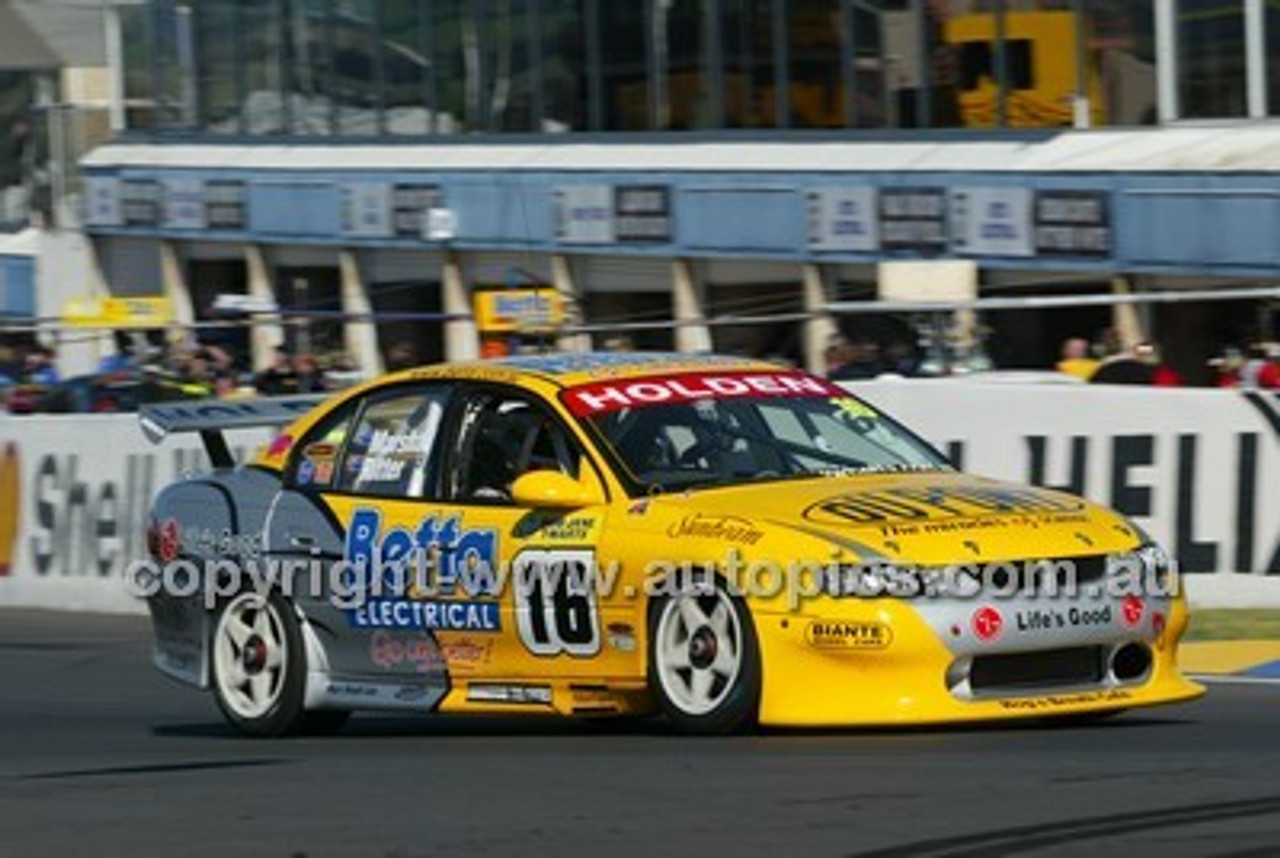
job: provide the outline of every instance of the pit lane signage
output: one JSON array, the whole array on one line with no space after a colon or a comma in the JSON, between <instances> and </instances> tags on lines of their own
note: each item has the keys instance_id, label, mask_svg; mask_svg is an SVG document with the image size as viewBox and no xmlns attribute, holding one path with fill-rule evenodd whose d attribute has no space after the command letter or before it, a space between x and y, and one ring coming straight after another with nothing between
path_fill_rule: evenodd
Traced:
<instances>
[{"instance_id":1,"label":"pit lane signage","mask_svg":"<svg viewBox=\"0 0 1280 858\"><path fill-rule=\"evenodd\" d=\"M1036 256L1077 257L1109 257L1112 251L1112 231L1109 192L1094 190L1036 190L1034 200L1034 235Z\"/></svg>"},{"instance_id":2,"label":"pit lane signage","mask_svg":"<svg viewBox=\"0 0 1280 858\"><path fill-rule=\"evenodd\" d=\"M563 186L553 189L551 199L555 241L568 244L608 244L614 242L614 208L613 187L609 185L593 184Z\"/></svg>"},{"instance_id":3,"label":"pit lane signage","mask_svg":"<svg viewBox=\"0 0 1280 858\"><path fill-rule=\"evenodd\" d=\"M344 210L344 231L348 236L363 238L389 237L394 234L392 212L392 186L386 183L359 182L346 184L343 188Z\"/></svg>"},{"instance_id":4,"label":"pit lane signage","mask_svg":"<svg viewBox=\"0 0 1280 858\"><path fill-rule=\"evenodd\" d=\"M949 244L947 191L940 187L886 187L879 190L879 231L881 247L886 250L906 250L929 254L945 252Z\"/></svg>"},{"instance_id":5,"label":"pit lane signage","mask_svg":"<svg viewBox=\"0 0 1280 858\"><path fill-rule=\"evenodd\" d=\"M120 184L120 200L122 223L128 226L155 226L160 218L162 192L159 182L149 179L125 179Z\"/></svg>"},{"instance_id":6,"label":"pit lane signage","mask_svg":"<svg viewBox=\"0 0 1280 858\"><path fill-rule=\"evenodd\" d=\"M85 223L88 227L103 226L123 226L124 220L122 201L121 182L118 177L88 175L83 178L84 190Z\"/></svg>"},{"instance_id":7,"label":"pit lane signage","mask_svg":"<svg viewBox=\"0 0 1280 858\"><path fill-rule=\"evenodd\" d=\"M953 252L964 255L984 256L1028 257L1033 254L1031 222L1031 194L1027 188L993 188L976 187L952 189L950 197L950 216Z\"/></svg>"},{"instance_id":8,"label":"pit lane signage","mask_svg":"<svg viewBox=\"0 0 1280 858\"><path fill-rule=\"evenodd\" d=\"M665 243L671 240L671 225L670 189L664 185L645 185L641 186L619 186L615 188L614 215L614 224L616 240L621 243Z\"/></svg>"},{"instance_id":9,"label":"pit lane signage","mask_svg":"<svg viewBox=\"0 0 1280 858\"><path fill-rule=\"evenodd\" d=\"M205 184L203 180L187 178L165 178L162 183L163 215L163 226L168 229L185 230L201 230L206 228Z\"/></svg>"},{"instance_id":10,"label":"pit lane signage","mask_svg":"<svg viewBox=\"0 0 1280 858\"><path fill-rule=\"evenodd\" d=\"M245 183L241 181L208 181L205 186L205 217L208 228L237 231L244 229L246 209L245 200Z\"/></svg>"},{"instance_id":11,"label":"pit lane signage","mask_svg":"<svg viewBox=\"0 0 1280 858\"><path fill-rule=\"evenodd\" d=\"M875 188L867 186L815 188L807 193L808 228L808 244L811 249L822 251L873 252L879 248L879 233L876 215L877 195Z\"/></svg>"}]
</instances>

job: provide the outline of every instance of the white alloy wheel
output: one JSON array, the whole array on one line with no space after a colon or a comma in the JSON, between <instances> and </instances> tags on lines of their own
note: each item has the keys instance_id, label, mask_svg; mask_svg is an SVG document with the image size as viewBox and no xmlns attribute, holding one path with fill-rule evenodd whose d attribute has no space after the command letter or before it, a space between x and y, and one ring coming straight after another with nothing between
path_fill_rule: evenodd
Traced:
<instances>
[{"instance_id":1,"label":"white alloy wheel","mask_svg":"<svg viewBox=\"0 0 1280 858\"><path fill-rule=\"evenodd\" d=\"M654 645L654 667L665 698L681 713L688 716L707 715L723 705L736 688L746 658L746 642L741 621L728 593L719 588L706 587L675 595L662 605L656 626Z\"/></svg>"},{"instance_id":2,"label":"white alloy wheel","mask_svg":"<svg viewBox=\"0 0 1280 858\"><path fill-rule=\"evenodd\" d=\"M214 635L213 651L216 692L220 701L230 714L249 722L266 717L279 703L284 690L291 656L285 622L276 602L255 593L241 593L226 605L220 614Z\"/></svg>"}]
</instances>

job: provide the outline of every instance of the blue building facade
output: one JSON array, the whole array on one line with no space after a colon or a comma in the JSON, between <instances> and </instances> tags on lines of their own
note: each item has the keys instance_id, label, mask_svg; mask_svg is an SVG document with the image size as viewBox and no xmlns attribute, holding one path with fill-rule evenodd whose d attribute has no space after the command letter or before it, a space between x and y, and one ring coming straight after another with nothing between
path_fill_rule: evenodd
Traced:
<instances>
[{"instance_id":1,"label":"blue building facade","mask_svg":"<svg viewBox=\"0 0 1280 858\"><path fill-rule=\"evenodd\" d=\"M472 303L477 290L533 284L557 289L570 309L561 346L602 345L622 336L642 346L751 351L820 366L822 342L835 330L886 342L916 337L909 318L832 309L880 296L882 262L971 259L978 296L1104 295L1267 286L1280 270L1278 152L1267 46L1280 32L1262 3L1018 3L996 4L766 0L636 3L424 3L275 0L265 3L153 3L118 8L129 130L83 161L85 218L109 289L124 294L170 294L185 325L211 321L220 295L242 295L307 317L307 345L351 352L372 372L405 347L417 361L477 352ZM1271 301L1173 302L1124 312L1100 306L984 314L988 346L1001 366L1047 366L1062 339L1121 323L1161 344L1190 375L1224 344L1275 334ZM297 325L258 322L243 345L262 359L273 340L297 341Z\"/></svg>"}]
</instances>

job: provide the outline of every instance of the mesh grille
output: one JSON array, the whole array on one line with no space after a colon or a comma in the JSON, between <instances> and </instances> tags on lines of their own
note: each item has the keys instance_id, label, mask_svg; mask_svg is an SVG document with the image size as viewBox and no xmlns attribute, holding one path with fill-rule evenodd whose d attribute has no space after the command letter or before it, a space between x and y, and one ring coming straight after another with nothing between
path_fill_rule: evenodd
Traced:
<instances>
[{"instance_id":1,"label":"mesh grille","mask_svg":"<svg viewBox=\"0 0 1280 858\"><path fill-rule=\"evenodd\" d=\"M970 686L974 692L1065 687L1096 684L1102 681L1104 664L1102 648L1098 646L1085 646L1028 652L977 656L973 658L969 674Z\"/></svg>"}]
</instances>

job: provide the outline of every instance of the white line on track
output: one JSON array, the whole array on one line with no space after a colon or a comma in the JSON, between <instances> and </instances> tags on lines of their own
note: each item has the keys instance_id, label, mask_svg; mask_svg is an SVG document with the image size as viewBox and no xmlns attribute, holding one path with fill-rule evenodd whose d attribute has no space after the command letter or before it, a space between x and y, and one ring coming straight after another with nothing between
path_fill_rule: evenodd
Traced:
<instances>
[{"instance_id":1,"label":"white line on track","mask_svg":"<svg viewBox=\"0 0 1280 858\"><path fill-rule=\"evenodd\" d=\"M1258 677L1224 674L1189 674L1189 677L1199 682L1214 684L1240 684L1263 685L1280 685L1280 677Z\"/></svg>"}]
</instances>

